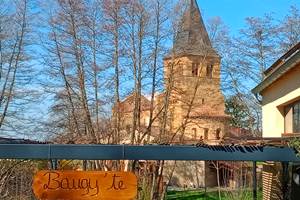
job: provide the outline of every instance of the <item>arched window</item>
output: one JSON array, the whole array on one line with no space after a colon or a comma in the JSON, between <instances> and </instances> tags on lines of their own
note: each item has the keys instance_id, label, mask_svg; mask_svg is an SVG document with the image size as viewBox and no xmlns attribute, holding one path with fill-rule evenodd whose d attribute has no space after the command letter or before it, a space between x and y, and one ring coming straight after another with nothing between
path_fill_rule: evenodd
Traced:
<instances>
[{"instance_id":1,"label":"arched window","mask_svg":"<svg viewBox=\"0 0 300 200\"><path fill-rule=\"evenodd\" d=\"M131 129L131 126L130 125L126 125L126 132L129 133L130 133Z\"/></svg>"},{"instance_id":2,"label":"arched window","mask_svg":"<svg viewBox=\"0 0 300 200\"><path fill-rule=\"evenodd\" d=\"M211 64L207 65L206 72L207 79L208 78L210 78L210 80L213 76L213 66L214 65Z\"/></svg>"},{"instance_id":3,"label":"arched window","mask_svg":"<svg viewBox=\"0 0 300 200\"><path fill-rule=\"evenodd\" d=\"M197 129L195 128L192 129L192 133L194 137L195 140L197 137Z\"/></svg>"},{"instance_id":4,"label":"arched window","mask_svg":"<svg viewBox=\"0 0 300 200\"><path fill-rule=\"evenodd\" d=\"M216 139L219 140L220 140L220 136L221 130L219 127L216 131Z\"/></svg>"},{"instance_id":5,"label":"arched window","mask_svg":"<svg viewBox=\"0 0 300 200\"><path fill-rule=\"evenodd\" d=\"M192 76L198 76L199 67L199 63L192 63Z\"/></svg>"},{"instance_id":6,"label":"arched window","mask_svg":"<svg viewBox=\"0 0 300 200\"><path fill-rule=\"evenodd\" d=\"M208 138L208 134L209 130L210 129L206 128L204 130L204 139L207 140Z\"/></svg>"}]
</instances>

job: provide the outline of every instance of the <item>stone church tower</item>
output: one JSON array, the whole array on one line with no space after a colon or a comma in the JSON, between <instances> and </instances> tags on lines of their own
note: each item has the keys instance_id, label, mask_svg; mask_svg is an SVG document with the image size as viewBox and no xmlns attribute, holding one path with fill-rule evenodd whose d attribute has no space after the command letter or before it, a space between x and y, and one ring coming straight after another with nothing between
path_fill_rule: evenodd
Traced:
<instances>
[{"instance_id":1,"label":"stone church tower","mask_svg":"<svg viewBox=\"0 0 300 200\"><path fill-rule=\"evenodd\" d=\"M213 48L206 29L198 6L196 0L189 0L189 3L180 22L172 49L168 55L164 58L165 80L166 96L168 90L170 91L169 122L168 127L172 135L178 131L177 138L173 140L181 144L203 142L210 144L216 144L220 143L226 131L226 125L229 117L225 114L225 106L224 97L220 88L220 57ZM216 173L216 169L212 167L211 162L199 161L187 161L183 162L178 162L174 171L174 175L170 184L175 186L200 187L212 187L217 185ZM166 169L167 175L171 170L172 163L168 163Z\"/></svg>"},{"instance_id":2,"label":"stone church tower","mask_svg":"<svg viewBox=\"0 0 300 200\"><path fill-rule=\"evenodd\" d=\"M226 130L226 122L228 117L225 113L225 107L224 98L220 88L220 57L213 48L207 32L198 6L196 0L190 0L179 24L173 47L169 53L164 59L164 77L165 91L161 94L156 96L155 101L155 115L158 116L152 124L151 135L155 141L159 136L160 141L182 143L196 143L203 140L207 143L214 144L220 142ZM134 104L134 96L133 94L120 103L121 127L129 133L132 124ZM146 128L149 124L150 106L150 101L142 95L141 102L141 126Z\"/></svg>"},{"instance_id":3,"label":"stone church tower","mask_svg":"<svg viewBox=\"0 0 300 200\"><path fill-rule=\"evenodd\" d=\"M177 31L173 47L169 53L164 59L164 77L165 91L161 94L157 95L155 99L155 111L154 115L157 116L151 127L151 141L185 144L203 142L210 144L218 144L222 139L226 131L226 126L228 117L225 113L225 107L224 98L220 88L220 57L213 48L206 29L198 6L196 0L189 0L187 7L181 20ZM197 162L178 162L174 171L174 176L170 184L176 186L216 186L216 170L211 168L210 163L202 161ZM134 95L130 95L125 100L121 102L119 107L121 126L125 135L122 142L125 143L129 141L128 136L130 135L133 118L134 100ZM149 126L150 106L150 102L146 97L142 96L141 101L141 111L140 115L141 129L137 130L137 133L143 132ZM166 175L172 170L174 163L167 161L165 171Z\"/></svg>"},{"instance_id":4,"label":"stone church tower","mask_svg":"<svg viewBox=\"0 0 300 200\"><path fill-rule=\"evenodd\" d=\"M225 126L228 116L224 113L225 107L224 98L220 88L220 57L212 46L207 32L198 6L196 0L190 0L179 25L173 47L169 54L164 58L165 80L165 89L170 91L169 121L168 128L173 132L181 129L182 136L183 135L191 140L197 140L202 139L216 142L221 139L225 131Z\"/></svg>"}]
</instances>

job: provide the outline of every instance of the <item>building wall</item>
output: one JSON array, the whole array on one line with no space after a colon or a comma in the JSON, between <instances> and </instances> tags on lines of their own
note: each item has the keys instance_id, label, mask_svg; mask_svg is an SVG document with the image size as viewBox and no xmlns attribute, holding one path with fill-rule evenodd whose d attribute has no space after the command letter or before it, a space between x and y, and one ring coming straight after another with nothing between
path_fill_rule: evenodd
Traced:
<instances>
[{"instance_id":1,"label":"building wall","mask_svg":"<svg viewBox=\"0 0 300 200\"><path fill-rule=\"evenodd\" d=\"M127 112L125 113L121 113L120 118L120 123L121 129L124 129L129 126L132 126L133 122L133 112ZM148 113L151 111L141 111L140 114L140 122L142 127L146 127L150 124L149 123L150 117L149 119L150 114Z\"/></svg>"},{"instance_id":2,"label":"building wall","mask_svg":"<svg viewBox=\"0 0 300 200\"><path fill-rule=\"evenodd\" d=\"M288 72L270 86L263 91L262 94L263 100L262 98L263 130L263 137L281 137L281 134L285 132L284 121L284 106L297 100L300 98L300 63L297 66Z\"/></svg>"},{"instance_id":3,"label":"building wall","mask_svg":"<svg viewBox=\"0 0 300 200\"><path fill-rule=\"evenodd\" d=\"M223 120L204 118L200 119L196 119L192 120L189 124L187 124L186 132L189 133L188 136L191 140L193 140L197 141L202 138L202 139L207 140L218 140L218 137L222 138L226 129L226 121ZM208 130L207 137L206 139L205 130ZM196 132L196 136L195 138L194 130L198 130ZM220 129L219 132L219 137L217 133L217 131L218 133L218 129Z\"/></svg>"},{"instance_id":4,"label":"building wall","mask_svg":"<svg viewBox=\"0 0 300 200\"><path fill-rule=\"evenodd\" d=\"M203 161L176 161L176 163L173 161L167 161L165 167L164 176L165 176L167 180L170 176L170 174L173 174L170 181L170 185L177 187L190 188L216 187L217 183L216 174L216 170L209 167L209 162Z\"/></svg>"},{"instance_id":5,"label":"building wall","mask_svg":"<svg viewBox=\"0 0 300 200\"><path fill-rule=\"evenodd\" d=\"M221 135L224 135L226 121L217 119L217 116L225 116L225 108L224 97L220 88L220 62L219 58L199 56L183 56L178 58L165 60L164 64L165 66L164 70L165 78L165 87L171 89L170 109L171 119L170 127L172 131L176 131L181 126L187 116L191 117L186 125L185 135L193 139L195 134L194 130L196 130L196 141L202 136L204 139L204 130L208 128L209 132L208 139L216 139L216 130L221 129ZM207 66L212 64L213 68L211 78L207 77ZM198 63L198 75L196 76L192 74L193 64Z\"/></svg>"}]
</instances>

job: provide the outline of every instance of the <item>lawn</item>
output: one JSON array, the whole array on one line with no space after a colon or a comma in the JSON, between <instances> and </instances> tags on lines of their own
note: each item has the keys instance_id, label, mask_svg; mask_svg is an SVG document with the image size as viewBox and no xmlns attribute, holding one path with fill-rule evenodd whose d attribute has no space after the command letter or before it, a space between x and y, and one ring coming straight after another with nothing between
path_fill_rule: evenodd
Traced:
<instances>
[{"instance_id":1,"label":"lawn","mask_svg":"<svg viewBox=\"0 0 300 200\"><path fill-rule=\"evenodd\" d=\"M199 191L191 190L189 191L168 191L166 200L214 200L218 200L218 192L216 191L210 191L206 193L203 190ZM227 191L222 191L221 195L222 199L223 200L234 200L238 199L247 200L252 200L252 193L246 190L244 191L238 191L233 192ZM262 199L261 197L261 193L258 194L258 199Z\"/></svg>"},{"instance_id":2,"label":"lawn","mask_svg":"<svg viewBox=\"0 0 300 200\"><path fill-rule=\"evenodd\" d=\"M217 194L218 196L217 192L213 192L207 193L206 194L202 191L169 191L167 194L167 200L187 200L216 200L218 199Z\"/></svg>"}]
</instances>

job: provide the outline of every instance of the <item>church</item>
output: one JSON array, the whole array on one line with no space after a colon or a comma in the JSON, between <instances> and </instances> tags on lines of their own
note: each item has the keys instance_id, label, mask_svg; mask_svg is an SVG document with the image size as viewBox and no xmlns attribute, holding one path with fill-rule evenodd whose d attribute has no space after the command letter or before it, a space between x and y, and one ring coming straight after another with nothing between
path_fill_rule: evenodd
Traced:
<instances>
[{"instance_id":1,"label":"church","mask_svg":"<svg viewBox=\"0 0 300 200\"><path fill-rule=\"evenodd\" d=\"M226 133L229 116L225 114L225 106L224 97L221 91L220 84L220 66L221 58L213 47L210 40L199 9L196 0L189 0L178 27L173 47L164 58L164 92L155 96L153 115L153 119L150 119L151 103L145 96L141 96L140 101L139 126L135 131L135 140L134 144L151 143L170 144L194 144L199 143L212 144L217 144L221 143L223 138ZM198 162L181 162L177 163L170 184L174 186L202 187L217 186L216 173L216 169L208 162L200 161ZM132 143L132 127L134 114L135 98L134 94L124 99L119 105L119 111L120 125L123 138L122 143ZM172 171L174 164L168 163L165 172ZM141 135L149 135L140 141Z\"/></svg>"},{"instance_id":2,"label":"church","mask_svg":"<svg viewBox=\"0 0 300 200\"><path fill-rule=\"evenodd\" d=\"M210 144L216 144L220 142L226 131L226 126L229 116L225 114L225 108L224 97L220 88L220 57L212 45L204 23L198 6L196 0L190 0L180 22L174 43L172 48L164 58L164 92L155 96L155 103L154 114L155 118L151 124L151 136L155 142L158 136L165 143L178 143L182 144L202 142L203 141ZM133 121L134 99L134 95L131 95L121 102L119 107L121 128L129 132ZM140 126L145 127L149 126L150 116L150 100L143 96L140 99L141 104L140 109Z\"/></svg>"}]
</instances>

